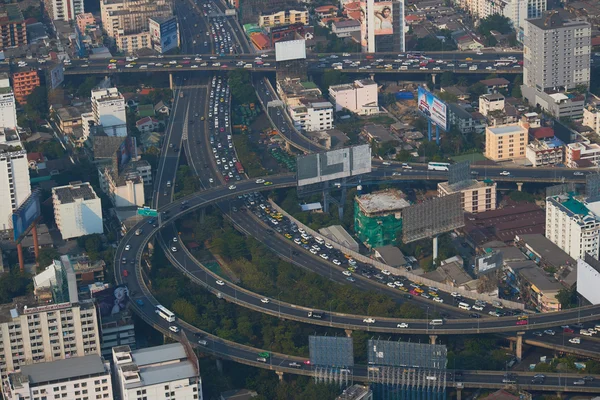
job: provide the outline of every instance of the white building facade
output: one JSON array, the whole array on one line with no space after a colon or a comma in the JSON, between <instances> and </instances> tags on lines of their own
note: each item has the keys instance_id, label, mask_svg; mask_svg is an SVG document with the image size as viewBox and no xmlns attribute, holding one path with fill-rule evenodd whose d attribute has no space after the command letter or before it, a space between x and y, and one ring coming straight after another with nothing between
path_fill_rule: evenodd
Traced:
<instances>
[{"instance_id":1,"label":"white building facade","mask_svg":"<svg viewBox=\"0 0 600 400\"><path fill-rule=\"evenodd\" d=\"M600 286L600 267L597 260L590 259L588 256L584 259L577 259L577 292L593 305L600 304L600 292L598 289Z\"/></svg>"},{"instance_id":2,"label":"white building facade","mask_svg":"<svg viewBox=\"0 0 600 400\"><path fill-rule=\"evenodd\" d=\"M128 176L115 176L110 168L98 169L101 189L110 197L113 204L116 208L130 207L135 206L141 207L145 204L144 187L144 182L138 173L133 173Z\"/></svg>"},{"instance_id":3,"label":"white building facade","mask_svg":"<svg viewBox=\"0 0 600 400\"><path fill-rule=\"evenodd\" d=\"M350 84L345 84L330 86L329 91L330 98L335 101L335 110L340 111L346 109L359 115L371 115L379 113L378 98L378 88L376 83L370 79L357 80Z\"/></svg>"},{"instance_id":4,"label":"white building facade","mask_svg":"<svg viewBox=\"0 0 600 400\"><path fill-rule=\"evenodd\" d=\"M125 99L117 88L108 88L106 89L96 89L91 91L92 111L96 124L103 126L106 133L111 136L127 136Z\"/></svg>"},{"instance_id":5,"label":"white building facade","mask_svg":"<svg viewBox=\"0 0 600 400\"><path fill-rule=\"evenodd\" d=\"M102 208L100 198L98 197L89 183L83 183L79 182L64 186L52 188L52 194L54 211L56 223L64 240L97 233L102 234L103 230Z\"/></svg>"},{"instance_id":6,"label":"white building facade","mask_svg":"<svg viewBox=\"0 0 600 400\"><path fill-rule=\"evenodd\" d=\"M54 20L70 21L75 20L76 16L84 13L84 0L44 0L45 5L45 9L46 9L50 18Z\"/></svg>"},{"instance_id":7,"label":"white building facade","mask_svg":"<svg viewBox=\"0 0 600 400\"><path fill-rule=\"evenodd\" d=\"M12 229L12 212L19 207L20 204L24 202L31 193L29 169L26 150L19 151L0 153L0 230L7 230Z\"/></svg>"},{"instance_id":8,"label":"white building facade","mask_svg":"<svg viewBox=\"0 0 600 400\"><path fill-rule=\"evenodd\" d=\"M583 109L583 120L582 124L594 130L598 134L600 134L600 107L596 106L589 105Z\"/></svg>"},{"instance_id":9,"label":"white building facade","mask_svg":"<svg viewBox=\"0 0 600 400\"><path fill-rule=\"evenodd\" d=\"M290 116L294 122L295 126L300 130L311 131L319 131L328 130L333 128L333 106L330 102L324 101L318 101L299 106L289 108Z\"/></svg>"},{"instance_id":10,"label":"white building facade","mask_svg":"<svg viewBox=\"0 0 600 400\"><path fill-rule=\"evenodd\" d=\"M14 94L10 85L8 74L0 74L0 128L5 128L16 129L17 125L16 104Z\"/></svg>"}]
</instances>

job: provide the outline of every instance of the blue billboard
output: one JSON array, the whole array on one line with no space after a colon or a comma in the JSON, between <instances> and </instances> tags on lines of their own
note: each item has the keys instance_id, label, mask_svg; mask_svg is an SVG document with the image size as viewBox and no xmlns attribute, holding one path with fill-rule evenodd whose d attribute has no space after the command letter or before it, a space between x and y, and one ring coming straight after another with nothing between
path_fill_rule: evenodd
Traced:
<instances>
[{"instance_id":1,"label":"blue billboard","mask_svg":"<svg viewBox=\"0 0 600 400\"><path fill-rule=\"evenodd\" d=\"M440 128L445 131L447 131L447 107L445 103L430 92L421 86L418 86L418 107L419 111Z\"/></svg>"},{"instance_id":2,"label":"blue billboard","mask_svg":"<svg viewBox=\"0 0 600 400\"><path fill-rule=\"evenodd\" d=\"M165 53L172 49L177 48L179 44L178 24L175 16L165 18L151 18L150 20L149 27L151 35L151 39L154 45L154 49L161 53Z\"/></svg>"},{"instance_id":3,"label":"blue billboard","mask_svg":"<svg viewBox=\"0 0 600 400\"><path fill-rule=\"evenodd\" d=\"M41 215L40 204L40 193L37 191L33 191L30 195L12 215L13 233L14 240L18 243L25 235L36 219Z\"/></svg>"}]
</instances>

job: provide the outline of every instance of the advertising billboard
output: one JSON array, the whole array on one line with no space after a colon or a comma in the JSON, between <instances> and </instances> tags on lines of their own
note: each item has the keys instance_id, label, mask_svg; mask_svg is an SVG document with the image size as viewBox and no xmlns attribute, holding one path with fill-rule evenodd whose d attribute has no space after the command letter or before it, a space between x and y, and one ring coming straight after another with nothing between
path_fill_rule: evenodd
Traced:
<instances>
[{"instance_id":1,"label":"advertising billboard","mask_svg":"<svg viewBox=\"0 0 600 400\"><path fill-rule=\"evenodd\" d=\"M402 210L402 221L403 225L402 230L404 243L408 243L427 238L430 238L441 233L450 231L464 226L464 211L461 203L462 195L460 192L441 197L435 198L413 205Z\"/></svg>"},{"instance_id":2,"label":"advertising billboard","mask_svg":"<svg viewBox=\"0 0 600 400\"><path fill-rule=\"evenodd\" d=\"M445 103L423 87L419 86L418 91L418 109L423 114L432 122L439 126L442 130L447 131L447 107Z\"/></svg>"},{"instance_id":3,"label":"advertising billboard","mask_svg":"<svg viewBox=\"0 0 600 400\"><path fill-rule=\"evenodd\" d=\"M501 252L494 251L475 257L475 272L479 275L484 275L490 272L497 270L503 266L503 256Z\"/></svg>"},{"instance_id":4,"label":"advertising billboard","mask_svg":"<svg viewBox=\"0 0 600 400\"><path fill-rule=\"evenodd\" d=\"M127 136L122 143L117 151L117 158L119 170L123 167L132 159L137 158L137 142L135 137Z\"/></svg>"},{"instance_id":5,"label":"advertising billboard","mask_svg":"<svg viewBox=\"0 0 600 400\"><path fill-rule=\"evenodd\" d=\"M293 40L276 42L275 44L276 62L292 60L306 59L306 42L302 39L297 40Z\"/></svg>"},{"instance_id":6,"label":"advertising billboard","mask_svg":"<svg viewBox=\"0 0 600 400\"><path fill-rule=\"evenodd\" d=\"M14 241L18 243L25 235L35 220L41 215L40 204L40 193L37 191L33 191L29 196L19 207L18 209L14 211L12 215L13 233Z\"/></svg>"},{"instance_id":7,"label":"advertising billboard","mask_svg":"<svg viewBox=\"0 0 600 400\"><path fill-rule=\"evenodd\" d=\"M124 310L127 306L129 299L129 289L124 285L120 285L113 288L108 288L94 293L93 296L98 305L98 309L102 317L104 317L116 314Z\"/></svg>"},{"instance_id":8,"label":"advertising billboard","mask_svg":"<svg viewBox=\"0 0 600 400\"><path fill-rule=\"evenodd\" d=\"M297 157L297 172L298 186L308 185L372 172L371 171L371 149L369 145L361 145L357 146L339 149L321 153L316 153Z\"/></svg>"},{"instance_id":9,"label":"advertising billboard","mask_svg":"<svg viewBox=\"0 0 600 400\"><path fill-rule=\"evenodd\" d=\"M393 34L393 22L392 15L393 7L391 1L384 1L380 2L374 2L372 11L374 15L374 35L388 35Z\"/></svg>"},{"instance_id":10,"label":"advertising billboard","mask_svg":"<svg viewBox=\"0 0 600 400\"><path fill-rule=\"evenodd\" d=\"M445 345L392 341L376 339L370 339L368 342L368 365L406 367L437 369L445 369L447 364L447 349Z\"/></svg>"},{"instance_id":11,"label":"advertising billboard","mask_svg":"<svg viewBox=\"0 0 600 400\"><path fill-rule=\"evenodd\" d=\"M178 22L175 16L164 19L162 18L151 18L149 22L149 28L151 35L152 41L154 45L154 49L161 53L164 53L179 46Z\"/></svg>"},{"instance_id":12,"label":"advertising billboard","mask_svg":"<svg viewBox=\"0 0 600 400\"><path fill-rule=\"evenodd\" d=\"M64 79L64 68L61 62L56 67L52 68L49 73L50 77L51 89L55 89L63 83Z\"/></svg>"},{"instance_id":13,"label":"advertising billboard","mask_svg":"<svg viewBox=\"0 0 600 400\"><path fill-rule=\"evenodd\" d=\"M344 337L322 336L311 336L309 338L309 352L311 365L344 368L352 367L354 365L353 342L353 338Z\"/></svg>"}]
</instances>

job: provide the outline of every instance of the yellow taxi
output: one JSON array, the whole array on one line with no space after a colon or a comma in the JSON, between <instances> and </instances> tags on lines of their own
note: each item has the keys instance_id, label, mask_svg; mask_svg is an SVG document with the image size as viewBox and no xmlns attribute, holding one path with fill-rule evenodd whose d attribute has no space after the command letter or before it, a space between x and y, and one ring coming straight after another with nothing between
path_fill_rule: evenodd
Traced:
<instances>
[{"instance_id":1,"label":"yellow taxi","mask_svg":"<svg viewBox=\"0 0 600 400\"><path fill-rule=\"evenodd\" d=\"M112 59L108 62L112 63L116 63L118 61L116 59Z\"/></svg>"},{"instance_id":2,"label":"yellow taxi","mask_svg":"<svg viewBox=\"0 0 600 400\"><path fill-rule=\"evenodd\" d=\"M414 291L418 293L424 293L424 290L420 288L415 288Z\"/></svg>"},{"instance_id":3,"label":"yellow taxi","mask_svg":"<svg viewBox=\"0 0 600 400\"><path fill-rule=\"evenodd\" d=\"M292 239L292 235L288 233L284 234L284 236L288 239Z\"/></svg>"}]
</instances>

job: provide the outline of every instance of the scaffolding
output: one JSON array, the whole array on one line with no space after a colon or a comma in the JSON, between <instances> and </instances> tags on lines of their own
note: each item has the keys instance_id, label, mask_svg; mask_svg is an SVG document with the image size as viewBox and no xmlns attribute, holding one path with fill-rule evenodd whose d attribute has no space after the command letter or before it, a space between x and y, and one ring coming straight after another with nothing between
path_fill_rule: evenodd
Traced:
<instances>
[{"instance_id":1,"label":"scaffolding","mask_svg":"<svg viewBox=\"0 0 600 400\"><path fill-rule=\"evenodd\" d=\"M397 238L401 237L402 225L402 218L397 218L395 214L384 215L369 217L362 212L357 202L354 203L354 226L356 234L360 240L370 249L388 245L392 245L397 243Z\"/></svg>"},{"instance_id":2,"label":"scaffolding","mask_svg":"<svg viewBox=\"0 0 600 400\"><path fill-rule=\"evenodd\" d=\"M444 370L431 370L411 368L395 367L368 367L368 379L375 398L382 400L446 400L446 374Z\"/></svg>"}]
</instances>

